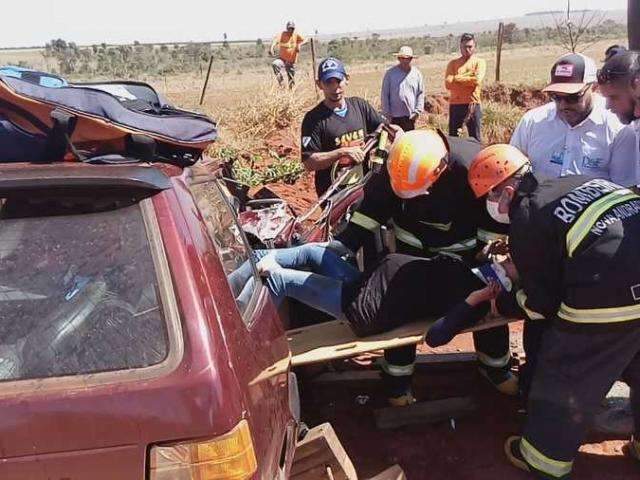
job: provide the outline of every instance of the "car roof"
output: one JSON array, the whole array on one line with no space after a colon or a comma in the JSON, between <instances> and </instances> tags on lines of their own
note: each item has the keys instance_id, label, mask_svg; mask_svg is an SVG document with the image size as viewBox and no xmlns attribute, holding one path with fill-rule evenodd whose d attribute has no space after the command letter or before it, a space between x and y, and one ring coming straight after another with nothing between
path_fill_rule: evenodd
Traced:
<instances>
[{"instance_id":1,"label":"car roof","mask_svg":"<svg viewBox=\"0 0 640 480\"><path fill-rule=\"evenodd\" d=\"M92 165L75 162L61 162L48 164L18 163L12 163L0 164L0 192L5 194L12 191L58 187L116 187L159 191L171 188L170 177L182 174L182 169L173 166L144 164L128 165Z\"/></svg>"}]
</instances>

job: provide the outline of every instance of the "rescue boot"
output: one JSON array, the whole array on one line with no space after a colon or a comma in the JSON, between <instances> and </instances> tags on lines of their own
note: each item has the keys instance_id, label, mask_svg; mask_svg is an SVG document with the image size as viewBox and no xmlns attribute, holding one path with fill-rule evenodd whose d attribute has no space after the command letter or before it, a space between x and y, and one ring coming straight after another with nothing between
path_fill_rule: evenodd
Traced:
<instances>
[{"instance_id":1,"label":"rescue boot","mask_svg":"<svg viewBox=\"0 0 640 480\"><path fill-rule=\"evenodd\" d=\"M502 367L493 367L480 363L478 365L479 373L491 383L500 393L511 396L515 396L519 394L518 377L510 370L510 363Z\"/></svg>"},{"instance_id":2,"label":"rescue boot","mask_svg":"<svg viewBox=\"0 0 640 480\"><path fill-rule=\"evenodd\" d=\"M563 475L558 477L548 474L533 467L527 462L520 448L522 437L520 436L511 436L506 441L504 445L504 451L510 463L517 468L524 471L529 472L533 475L534 478L542 480L569 480L570 474Z\"/></svg>"},{"instance_id":3,"label":"rescue boot","mask_svg":"<svg viewBox=\"0 0 640 480\"><path fill-rule=\"evenodd\" d=\"M520 436L510 436L506 441L504 445L504 451L510 463L517 468L528 472L532 472L522 454L519 447L521 438Z\"/></svg>"}]
</instances>

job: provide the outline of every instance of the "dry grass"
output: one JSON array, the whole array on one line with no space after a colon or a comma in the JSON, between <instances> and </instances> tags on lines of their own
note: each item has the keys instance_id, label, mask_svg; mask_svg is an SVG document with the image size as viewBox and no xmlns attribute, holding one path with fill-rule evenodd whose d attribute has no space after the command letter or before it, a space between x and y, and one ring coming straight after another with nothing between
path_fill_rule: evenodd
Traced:
<instances>
[{"instance_id":1,"label":"dry grass","mask_svg":"<svg viewBox=\"0 0 640 480\"><path fill-rule=\"evenodd\" d=\"M517 123L522 116L525 110L519 107L507 104L491 101L487 101L483 106L483 128L482 133L484 142L488 144L499 143L508 143Z\"/></svg>"},{"instance_id":2,"label":"dry grass","mask_svg":"<svg viewBox=\"0 0 640 480\"><path fill-rule=\"evenodd\" d=\"M0 65L15 65L21 62L25 62L34 68L47 71L50 71L56 67L56 61L46 59L43 55L43 49L35 48L31 49L20 49L0 50Z\"/></svg>"},{"instance_id":3,"label":"dry grass","mask_svg":"<svg viewBox=\"0 0 640 480\"><path fill-rule=\"evenodd\" d=\"M255 91L239 100L236 106L218 108L218 117L224 131L230 134L229 143L239 148L243 146L258 145L266 139L272 138L275 134L291 127L298 128L303 114L314 102L310 95L298 90L289 91L271 86L262 86Z\"/></svg>"}]
</instances>

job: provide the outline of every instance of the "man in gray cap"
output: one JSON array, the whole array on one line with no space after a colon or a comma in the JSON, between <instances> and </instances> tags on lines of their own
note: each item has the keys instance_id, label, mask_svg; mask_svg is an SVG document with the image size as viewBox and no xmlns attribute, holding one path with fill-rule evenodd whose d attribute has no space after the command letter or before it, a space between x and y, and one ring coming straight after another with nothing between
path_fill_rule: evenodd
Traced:
<instances>
[{"instance_id":1,"label":"man in gray cap","mask_svg":"<svg viewBox=\"0 0 640 480\"><path fill-rule=\"evenodd\" d=\"M392 124L398 125L405 131L414 130L417 118L424 110L424 82L422 74L419 69L411 65L412 61L415 57L412 48L408 46L402 46L395 55L398 59L398 64L388 70L383 79L381 98L382 110L386 117L390 119Z\"/></svg>"},{"instance_id":2,"label":"man in gray cap","mask_svg":"<svg viewBox=\"0 0 640 480\"><path fill-rule=\"evenodd\" d=\"M309 41L297 32L294 21L288 21L286 25L286 29L273 39L270 49L270 54L274 57L276 48L278 48L278 58L272 62L272 67L280 86L284 86L284 75L287 74L289 88L292 88L294 84L295 67L300 47Z\"/></svg>"}]
</instances>

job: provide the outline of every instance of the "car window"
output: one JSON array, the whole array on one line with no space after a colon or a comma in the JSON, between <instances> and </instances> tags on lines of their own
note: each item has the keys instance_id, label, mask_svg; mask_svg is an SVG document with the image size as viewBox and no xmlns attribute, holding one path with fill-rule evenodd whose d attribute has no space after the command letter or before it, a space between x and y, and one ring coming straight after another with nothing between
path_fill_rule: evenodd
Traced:
<instances>
[{"instance_id":1,"label":"car window","mask_svg":"<svg viewBox=\"0 0 640 480\"><path fill-rule=\"evenodd\" d=\"M216 247L230 286L239 309L246 324L251 321L250 313L257 291L257 287L260 283L253 261L250 257L251 250L242 231L238 225L236 216L225 195L216 181L207 181L207 182L195 184L190 187L205 221L208 233Z\"/></svg>"},{"instance_id":2,"label":"car window","mask_svg":"<svg viewBox=\"0 0 640 480\"><path fill-rule=\"evenodd\" d=\"M74 375L145 367L161 363L168 355L169 345L167 329L159 294L158 282L142 209L139 203L104 199L96 194L96 198L0 198L0 380L9 380Z\"/></svg>"}]
</instances>

